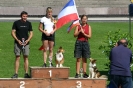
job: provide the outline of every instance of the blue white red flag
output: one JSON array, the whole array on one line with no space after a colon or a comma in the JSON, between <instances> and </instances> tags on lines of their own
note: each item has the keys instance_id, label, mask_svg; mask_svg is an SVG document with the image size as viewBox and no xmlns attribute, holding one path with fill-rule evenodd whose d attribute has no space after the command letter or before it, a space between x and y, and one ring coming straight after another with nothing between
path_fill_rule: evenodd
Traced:
<instances>
[{"instance_id":1,"label":"blue white red flag","mask_svg":"<svg viewBox=\"0 0 133 88\"><path fill-rule=\"evenodd\" d=\"M75 2L75 0L69 0L69 1L63 8L60 12L58 16L58 20L56 24L57 28L58 29L64 25L75 20L79 20L79 16L77 10Z\"/></svg>"},{"instance_id":2,"label":"blue white red flag","mask_svg":"<svg viewBox=\"0 0 133 88\"><path fill-rule=\"evenodd\" d=\"M80 25L80 24L79 20L76 20L72 22L70 26L69 26L67 30L68 32L69 33L72 29L73 28L79 25Z\"/></svg>"}]
</instances>

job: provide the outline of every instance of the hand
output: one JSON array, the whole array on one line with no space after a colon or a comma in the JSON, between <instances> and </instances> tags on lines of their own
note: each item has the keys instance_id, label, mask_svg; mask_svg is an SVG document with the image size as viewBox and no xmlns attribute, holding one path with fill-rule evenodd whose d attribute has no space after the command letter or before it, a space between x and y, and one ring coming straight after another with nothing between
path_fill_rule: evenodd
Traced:
<instances>
[{"instance_id":1,"label":"hand","mask_svg":"<svg viewBox=\"0 0 133 88\"><path fill-rule=\"evenodd\" d=\"M28 44L29 40L26 40L24 46Z\"/></svg>"},{"instance_id":2,"label":"hand","mask_svg":"<svg viewBox=\"0 0 133 88\"><path fill-rule=\"evenodd\" d=\"M53 35L55 31L54 30L49 34L52 34Z\"/></svg>"},{"instance_id":3,"label":"hand","mask_svg":"<svg viewBox=\"0 0 133 88\"><path fill-rule=\"evenodd\" d=\"M46 34L46 36L50 36L50 32L49 34L45 29L44 34Z\"/></svg>"},{"instance_id":4,"label":"hand","mask_svg":"<svg viewBox=\"0 0 133 88\"><path fill-rule=\"evenodd\" d=\"M81 33L85 34L84 33L84 31L81 26Z\"/></svg>"},{"instance_id":5,"label":"hand","mask_svg":"<svg viewBox=\"0 0 133 88\"><path fill-rule=\"evenodd\" d=\"M50 33L46 33L48 32L44 33L47 35L45 36L50 36Z\"/></svg>"},{"instance_id":6,"label":"hand","mask_svg":"<svg viewBox=\"0 0 133 88\"><path fill-rule=\"evenodd\" d=\"M22 42L20 40L16 41L20 44L18 45L22 45Z\"/></svg>"}]
</instances>

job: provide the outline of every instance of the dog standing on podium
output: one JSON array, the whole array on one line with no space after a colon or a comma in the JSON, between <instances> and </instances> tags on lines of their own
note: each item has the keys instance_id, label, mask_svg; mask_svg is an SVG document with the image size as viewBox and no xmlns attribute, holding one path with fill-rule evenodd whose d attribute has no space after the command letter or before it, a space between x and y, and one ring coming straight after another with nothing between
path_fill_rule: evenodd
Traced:
<instances>
[{"instance_id":1,"label":"dog standing on podium","mask_svg":"<svg viewBox=\"0 0 133 88\"><path fill-rule=\"evenodd\" d=\"M59 47L58 51L56 52L55 57L56 67L63 67L64 59L64 54L63 56L64 50L62 47Z\"/></svg>"}]
</instances>

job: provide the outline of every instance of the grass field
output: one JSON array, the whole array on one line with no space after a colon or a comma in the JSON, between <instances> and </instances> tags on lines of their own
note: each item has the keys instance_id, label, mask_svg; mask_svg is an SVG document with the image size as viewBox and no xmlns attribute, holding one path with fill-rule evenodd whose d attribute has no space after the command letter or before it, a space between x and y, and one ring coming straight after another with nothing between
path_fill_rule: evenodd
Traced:
<instances>
[{"instance_id":1,"label":"grass field","mask_svg":"<svg viewBox=\"0 0 133 88\"><path fill-rule=\"evenodd\" d=\"M92 29L92 38L89 40L91 48L91 57L97 59L97 64L98 68L101 72L101 73L106 75L108 72L108 71L104 65L104 62L105 64L107 60L103 53L102 52L102 51L98 49L101 44L101 43L106 37L106 33L107 35L108 31L114 31L120 29L123 31L121 32L128 32L128 22L90 22L89 24L91 25ZM13 45L14 41L11 35L12 22L0 22L0 78L10 78L14 73L14 65L15 57L13 51ZM76 39L73 36L73 29L68 35L66 30L68 26L69 25L66 25L56 32L56 44L54 48L54 54L60 45L61 46L65 49L65 55L64 53L65 61L64 66L66 66L70 67L70 76L74 76L75 74L75 63L76 59L73 57L74 45ZM30 46L29 67L30 66L42 66L43 63L42 52L37 49L42 45L41 40L41 33L38 29L38 22L33 22L32 25L33 25L34 35L31 41ZM23 77L24 73L23 63L23 59L21 58L19 73L19 77ZM133 35L133 30L132 33ZM88 69L87 70L88 72Z\"/></svg>"}]
</instances>

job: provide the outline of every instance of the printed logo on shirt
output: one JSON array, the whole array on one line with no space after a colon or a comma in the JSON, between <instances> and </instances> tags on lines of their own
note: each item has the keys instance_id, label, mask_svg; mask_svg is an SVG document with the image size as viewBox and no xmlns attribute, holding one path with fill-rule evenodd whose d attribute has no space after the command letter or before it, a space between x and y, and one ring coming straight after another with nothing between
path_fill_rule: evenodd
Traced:
<instances>
[{"instance_id":1,"label":"printed logo on shirt","mask_svg":"<svg viewBox=\"0 0 133 88\"><path fill-rule=\"evenodd\" d=\"M22 27L28 27L26 26L19 26Z\"/></svg>"}]
</instances>

